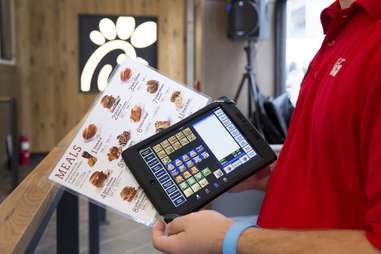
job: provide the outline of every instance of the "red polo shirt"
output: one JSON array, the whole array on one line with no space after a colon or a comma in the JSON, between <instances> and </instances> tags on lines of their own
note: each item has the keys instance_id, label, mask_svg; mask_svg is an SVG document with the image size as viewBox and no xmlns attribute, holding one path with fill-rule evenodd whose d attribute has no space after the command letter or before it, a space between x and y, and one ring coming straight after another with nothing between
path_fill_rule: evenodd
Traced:
<instances>
[{"instance_id":1,"label":"red polo shirt","mask_svg":"<svg viewBox=\"0 0 381 254\"><path fill-rule=\"evenodd\" d=\"M354 229L365 230L368 239L376 247L381 249L381 0L359 0L348 9L341 10L338 1L323 11L321 18L326 37L321 48L311 63L309 71L303 82L287 139L270 182L259 219L259 225L265 228L314 229Z\"/></svg>"}]
</instances>

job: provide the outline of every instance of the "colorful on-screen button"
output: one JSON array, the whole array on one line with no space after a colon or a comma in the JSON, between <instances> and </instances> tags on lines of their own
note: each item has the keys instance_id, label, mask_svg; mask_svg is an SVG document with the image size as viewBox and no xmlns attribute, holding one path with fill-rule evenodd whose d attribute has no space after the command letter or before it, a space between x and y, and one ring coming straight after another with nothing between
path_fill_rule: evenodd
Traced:
<instances>
[{"instance_id":1,"label":"colorful on-screen button","mask_svg":"<svg viewBox=\"0 0 381 254\"><path fill-rule=\"evenodd\" d=\"M224 114L222 114L219 116L217 117L222 121L226 120L227 118L228 117Z\"/></svg>"},{"instance_id":2,"label":"colorful on-screen button","mask_svg":"<svg viewBox=\"0 0 381 254\"><path fill-rule=\"evenodd\" d=\"M204 151L204 147L201 145L200 145L195 148L198 153L200 153Z\"/></svg>"},{"instance_id":3,"label":"colorful on-screen button","mask_svg":"<svg viewBox=\"0 0 381 254\"><path fill-rule=\"evenodd\" d=\"M231 170L232 172L234 168L230 165L229 165L225 167L224 166L224 170L227 174L231 172Z\"/></svg>"},{"instance_id":4,"label":"colorful on-screen button","mask_svg":"<svg viewBox=\"0 0 381 254\"><path fill-rule=\"evenodd\" d=\"M236 138L239 134L240 135L239 131L236 129L230 132L232 136Z\"/></svg>"},{"instance_id":5,"label":"colorful on-screen button","mask_svg":"<svg viewBox=\"0 0 381 254\"><path fill-rule=\"evenodd\" d=\"M160 178L158 179L160 183L164 183L165 182L169 179L170 179L169 175L167 174L164 175Z\"/></svg>"},{"instance_id":6,"label":"colorful on-screen button","mask_svg":"<svg viewBox=\"0 0 381 254\"><path fill-rule=\"evenodd\" d=\"M151 153L152 153L151 149L149 148L146 149L140 152L141 156L145 157L146 156L150 154Z\"/></svg>"},{"instance_id":7,"label":"colorful on-screen button","mask_svg":"<svg viewBox=\"0 0 381 254\"><path fill-rule=\"evenodd\" d=\"M166 173L166 171L162 169L162 170L157 171L155 174L156 177L159 178Z\"/></svg>"},{"instance_id":8,"label":"colorful on-screen button","mask_svg":"<svg viewBox=\"0 0 381 254\"><path fill-rule=\"evenodd\" d=\"M180 192L178 190L170 194L170 198L173 200L177 199L179 196L182 196Z\"/></svg>"},{"instance_id":9,"label":"colorful on-screen button","mask_svg":"<svg viewBox=\"0 0 381 254\"><path fill-rule=\"evenodd\" d=\"M252 158L256 156L256 154L253 150L251 151L247 154L250 158Z\"/></svg>"},{"instance_id":10,"label":"colorful on-screen button","mask_svg":"<svg viewBox=\"0 0 381 254\"><path fill-rule=\"evenodd\" d=\"M240 160L242 164L248 161L249 159L248 155L245 155L241 157Z\"/></svg>"},{"instance_id":11,"label":"colorful on-screen button","mask_svg":"<svg viewBox=\"0 0 381 254\"><path fill-rule=\"evenodd\" d=\"M248 144L247 146L243 147L243 150L247 153L248 153L253 150Z\"/></svg>"},{"instance_id":12,"label":"colorful on-screen button","mask_svg":"<svg viewBox=\"0 0 381 254\"><path fill-rule=\"evenodd\" d=\"M222 110L220 109L219 109L215 111L215 114L219 115L223 115L224 114Z\"/></svg>"},{"instance_id":13,"label":"colorful on-screen button","mask_svg":"<svg viewBox=\"0 0 381 254\"><path fill-rule=\"evenodd\" d=\"M240 160L236 160L236 161L232 163L232 165L234 169L241 165L241 164Z\"/></svg>"},{"instance_id":14,"label":"colorful on-screen button","mask_svg":"<svg viewBox=\"0 0 381 254\"><path fill-rule=\"evenodd\" d=\"M249 144L247 142L244 138L243 140L239 142L239 145L242 147L244 147Z\"/></svg>"},{"instance_id":15,"label":"colorful on-screen button","mask_svg":"<svg viewBox=\"0 0 381 254\"><path fill-rule=\"evenodd\" d=\"M148 154L150 155L144 156L144 160L147 162L151 161L151 160L155 159L155 155L152 153Z\"/></svg>"},{"instance_id":16,"label":"colorful on-screen button","mask_svg":"<svg viewBox=\"0 0 381 254\"><path fill-rule=\"evenodd\" d=\"M162 169L163 167L159 164L156 165L152 167L151 168L152 171L155 172L156 172Z\"/></svg>"},{"instance_id":17,"label":"colorful on-screen button","mask_svg":"<svg viewBox=\"0 0 381 254\"><path fill-rule=\"evenodd\" d=\"M233 123L229 120L227 119L223 121L223 125L226 126L231 124Z\"/></svg>"},{"instance_id":18,"label":"colorful on-screen button","mask_svg":"<svg viewBox=\"0 0 381 254\"><path fill-rule=\"evenodd\" d=\"M221 176L225 175L224 174L221 169L218 169L213 172L213 173L218 180Z\"/></svg>"},{"instance_id":19,"label":"colorful on-screen button","mask_svg":"<svg viewBox=\"0 0 381 254\"><path fill-rule=\"evenodd\" d=\"M201 157L197 155L197 156L193 158L194 163L197 164L203 160L200 158Z\"/></svg>"},{"instance_id":20,"label":"colorful on-screen button","mask_svg":"<svg viewBox=\"0 0 381 254\"><path fill-rule=\"evenodd\" d=\"M171 180L168 181L162 184L163 188L166 189L172 186L173 184L174 186L174 182Z\"/></svg>"},{"instance_id":21,"label":"colorful on-screen button","mask_svg":"<svg viewBox=\"0 0 381 254\"><path fill-rule=\"evenodd\" d=\"M167 189L166 190L167 193L170 194L176 191L177 189L177 188L174 184L173 186Z\"/></svg>"},{"instance_id":22,"label":"colorful on-screen button","mask_svg":"<svg viewBox=\"0 0 381 254\"><path fill-rule=\"evenodd\" d=\"M206 152L203 152L201 155L201 156L203 159L207 159L209 156L210 155Z\"/></svg>"},{"instance_id":23,"label":"colorful on-screen button","mask_svg":"<svg viewBox=\"0 0 381 254\"><path fill-rule=\"evenodd\" d=\"M151 160L151 161L147 163L149 167L153 167L158 164L159 164L159 161L156 159L155 159Z\"/></svg>"},{"instance_id":24,"label":"colorful on-screen button","mask_svg":"<svg viewBox=\"0 0 381 254\"><path fill-rule=\"evenodd\" d=\"M176 207L181 205L182 204L186 202L186 199L182 196L173 201Z\"/></svg>"},{"instance_id":25,"label":"colorful on-screen button","mask_svg":"<svg viewBox=\"0 0 381 254\"><path fill-rule=\"evenodd\" d=\"M231 132L237 129L232 125L229 125L225 127L227 128L229 132Z\"/></svg>"}]
</instances>

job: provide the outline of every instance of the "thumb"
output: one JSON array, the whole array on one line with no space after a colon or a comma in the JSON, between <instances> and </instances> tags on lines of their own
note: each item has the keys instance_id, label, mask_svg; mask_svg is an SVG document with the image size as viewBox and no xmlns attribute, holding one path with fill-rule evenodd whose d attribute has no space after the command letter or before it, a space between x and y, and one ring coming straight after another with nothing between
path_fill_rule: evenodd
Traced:
<instances>
[{"instance_id":1,"label":"thumb","mask_svg":"<svg viewBox=\"0 0 381 254\"><path fill-rule=\"evenodd\" d=\"M167 234L170 236L176 234L178 234L184 231L185 231L186 225L186 216L181 216L183 217L178 217L173 220L172 222L167 225Z\"/></svg>"},{"instance_id":2,"label":"thumb","mask_svg":"<svg viewBox=\"0 0 381 254\"><path fill-rule=\"evenodd\" d=\"M165 225L162 221L158 220L154 225L152 229L152 241L154 248L155 248L160 251L167 253L173 253L174 247L176 244L177 240L176 236L166 236L165 233Z\"/></svg>"}]
</instances>

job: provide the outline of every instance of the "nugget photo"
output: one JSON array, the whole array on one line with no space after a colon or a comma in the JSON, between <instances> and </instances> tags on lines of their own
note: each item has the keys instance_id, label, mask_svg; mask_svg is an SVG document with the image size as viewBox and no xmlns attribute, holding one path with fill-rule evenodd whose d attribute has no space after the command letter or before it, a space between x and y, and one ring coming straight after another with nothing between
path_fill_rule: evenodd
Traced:
<instances>
[{"instance_id":1,"label":"nugget photo","mask_svg":"<svg viewBox=\"0 0 381 254\"><path fill-rule=\"evenodd\" d=\"M110 161L111 161L115 160L119 158L121 154L121 150L118 147L114 146L111 148L110 149L108 154L107 154L109 162Z\"/></svg>"},{"instance_id":2,"label":"nugget photo","mask_svg":"<svg viewBox=\"0 0 381 254\"><path fill-rule=\"evenodd\" d=\"M82 133L82 137L83 137L85 141L87 141L91 139L95 136L97 132L97 128L95 124L90 124L89 126L84 129Z\"/></svg>"},{"instance_id":3,"label":"nugget photo","mask_svg":"<svg viewBox=\"0 0 381 254\"><path fill-rule=\"evenodd\" d=\"M91 176L89 180L91 184L98 188L99 188L103 187L105 182L109 176L110 174L109 172L105 173L102 171L95 171Z\"/></svg>"},{"instance_id":4,"label":"nugget photo","mask_svg":"<svg viewBox=\"0 0 381 254\"><path fill-rule=\"evenodd\" d=\"M123 131L123 133L117 136L117 138L119 145L124 146L126 146L128 142L130 139L130 132L128 131Z\"/></svg>"},{"instance_id":5,"label":"nugget photo","mask_svg":"<svg viewBox=\"0 0 381 254\"><path fill-rule=\"evenodd\" d=\"M126 201L131 202L135 197L138 191L135 187L127 186L125 187L124 187L122 191L120 193L121 198Z\"/></svg>"},{"instance_id":6,"label":"nugget photo","mask_svg":"<svg viewBox=\"0 0 381 254\"><path fill-rule=\"evenodd\" d=\"M113 106L116 101L116 100L113 96L109 95L106 95L102 97L101 102L102 106L105 108L110 110Z\"/></svg>"}]
</instances>

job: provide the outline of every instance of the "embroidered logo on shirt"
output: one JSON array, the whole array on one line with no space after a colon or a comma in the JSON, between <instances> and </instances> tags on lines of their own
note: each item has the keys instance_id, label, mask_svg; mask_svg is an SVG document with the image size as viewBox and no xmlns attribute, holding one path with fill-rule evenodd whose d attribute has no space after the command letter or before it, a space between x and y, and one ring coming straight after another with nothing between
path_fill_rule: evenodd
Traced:
<instances>
[{"instance_id":1,"label":"embroidered logo on shirt","mask_svg":"<svg viewBox=\"0 0 381 254\"><path fill-rule=\"evenodd\" d=\"M339 58L336 62L334 66L333 67L330 72L330 76L334 77L338 74L342 67L344 62L347 60L343 58Z\"/></svg>"}]
</instances>

